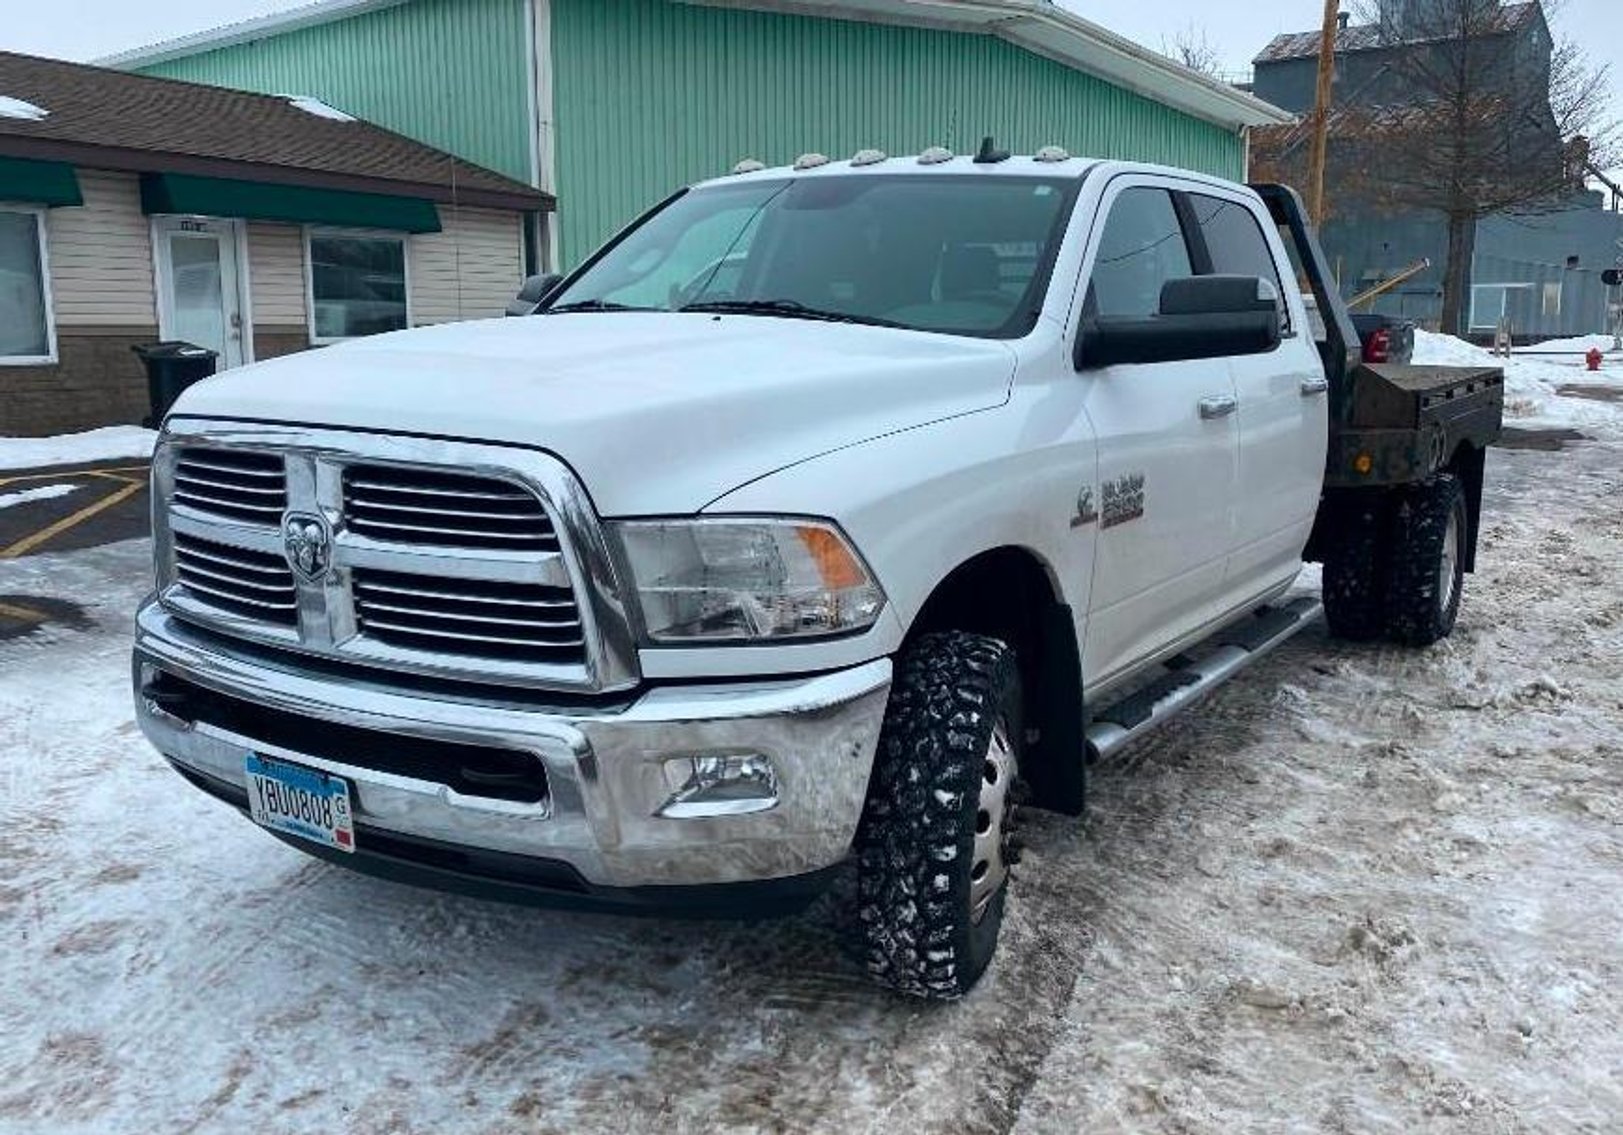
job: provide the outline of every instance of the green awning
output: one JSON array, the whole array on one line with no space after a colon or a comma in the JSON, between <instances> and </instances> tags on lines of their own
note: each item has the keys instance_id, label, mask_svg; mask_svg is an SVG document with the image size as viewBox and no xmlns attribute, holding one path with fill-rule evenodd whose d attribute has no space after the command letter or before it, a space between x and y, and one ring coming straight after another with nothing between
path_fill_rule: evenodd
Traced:
<instances>
[{"instance_id":1,"label":"green awning","mask_svg":"<svg viewBox=\"0 0 1623 1135\"><path fill-rule=\"evenodd\" d=\"M78 206L84 203L74 168L69 164L0 156L0 201L23 202L53 206Z\"/></svg>"},{"instance_id":2,"label":"green awning","mask_svg":"<svg viewBox=\"0 0 1623 1135\"><path fill-rule=\"evenodd\" d=\"M175 174L143 174L141 180L142 203L145 214L181 214L380 229L413 233L442 231L436 204L426 199L351 191Z\"/></svg>"}]
</instances>

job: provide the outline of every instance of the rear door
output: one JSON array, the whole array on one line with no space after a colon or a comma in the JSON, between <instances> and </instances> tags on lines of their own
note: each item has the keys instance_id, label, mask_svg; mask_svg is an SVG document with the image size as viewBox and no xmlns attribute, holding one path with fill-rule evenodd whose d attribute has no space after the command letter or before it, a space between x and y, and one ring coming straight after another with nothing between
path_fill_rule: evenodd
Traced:
<instances>
[{"instance_id":1,"label":"rear door","mask_svg":"<svg viewBox=\"0 0 1623 1135\"><path fill-rule=\"evenodd\" d=\"M1235 603L1257 595L1297 573L1322 490L1327 437L1327 382L1295 288L1285 291L1284 282L1292 279L1288 262L1264 211L1243 193L1204 188L1186 194L1196 242L1195 259L1200 270L1260 277L1277 286L1285 305L1281 346L1268 353L1228 359L1238 403L1238 487L1234 549L1228 567L1228 588Z\"/></svg>"},{"instance_id":2,"label":"rear door","mask_svg":"<svg viewBox=\"0 0 1623 1135\"><path fill-rule=\"evenodd\" d=\"M1098 490L1079 512L1078 521L1098 524L1094 579L1084 649L1085 681L1105 682L1222 614L1224 566L1234 535L1238 445L1234 385L1225 359L1113 365L1080 372L1084 401L1098 438ZM1167 280L1192 275L1195 265L1172 192L1175 182L1150 176L1118 178L1106 189L1084 268L1084 316L1148 317L1158 312L1161 287Z\"/></svg>"}]
</instances>

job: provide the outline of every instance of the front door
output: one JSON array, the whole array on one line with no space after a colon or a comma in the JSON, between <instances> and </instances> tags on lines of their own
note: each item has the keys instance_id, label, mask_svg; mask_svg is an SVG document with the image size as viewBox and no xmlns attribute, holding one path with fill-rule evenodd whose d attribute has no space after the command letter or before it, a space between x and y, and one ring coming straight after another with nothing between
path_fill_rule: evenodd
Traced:
<instances>
[{"instance_id":1,"label":"front door","mask_svg":"<svg viewBox=\"0 0 1623 1135\"><path fill-rule=\"evenodd\" d=\"M160 334L164 340L182 340L214 350L219 356L219 370L241 365L248 360L243 321L235 221L184 217L155 218L154 227L158 267Z\"/></svg>"},{"instance_id":2,"label":"front door","mask_svg":"<svg viewBox=\"0 0 1623 1135\"><path fill-rule=\"evenodd\" d=\"M1081 372L1086 410L1098 435L1097 541L1089 621L1084 644L1084 675L1091 682L1105 682L1225 613L1224 570L1234 534L1238 471L1236 397L1229 366L1221 358L1142 364L1119 364ZM1107 190L1101 206L1105 219L1090 257L1086 311L1104 317L1150 317L1159 311L1161 287L1168 280L1193 274L1193 263L1169 184L1122 180Z\"/></svg>"}]
</instances>

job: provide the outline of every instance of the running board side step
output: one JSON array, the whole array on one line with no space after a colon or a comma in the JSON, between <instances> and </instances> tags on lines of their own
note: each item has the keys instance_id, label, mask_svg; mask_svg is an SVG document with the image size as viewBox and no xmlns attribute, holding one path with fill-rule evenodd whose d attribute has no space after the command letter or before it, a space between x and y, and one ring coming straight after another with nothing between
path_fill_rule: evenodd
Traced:
<instances>
[{"instance_id":1,"label":"running board side step","mask_svg":"<svg viewBox=\"0 0 1623 1135\"><path fill-rule=\"evenodd\" d=\"M1108 757L1193 704L1316 620L1322 614L1322 603L1316 598L1302 597L1278 607L1267 607L1221 630L1206 641L1217 645L1217 649L1197 662L1180 654L1164 665L1165 673L1147 686L1093 716L1085 732L1090 760Z\"/></svg>"}]
</instances>

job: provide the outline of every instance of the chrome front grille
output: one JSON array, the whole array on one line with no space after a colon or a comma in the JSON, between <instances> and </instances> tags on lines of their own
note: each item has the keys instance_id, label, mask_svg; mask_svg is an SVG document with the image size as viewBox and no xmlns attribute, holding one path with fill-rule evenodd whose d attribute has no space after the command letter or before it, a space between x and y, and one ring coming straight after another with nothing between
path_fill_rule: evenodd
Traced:
<instances>
[{"instance_id":1,"label":"chrome front grille","mask_svg":"<svg viewBox=\"0 0 1623 1135\"><path fill-rule=\"evenodd\" d=\"M284 461L281 454L209 448L188 448L180 451L174 469L173 503L206 513L252 523L278 524L288 504Z\"/></svg>"},{"instance_id":2,"label":"chrome front grille","mask_svg":"<svg viewBox=\"0 0 1623 1135\"><path fill-rule=\"evenodd\" d=\"M362 665L469 681L564 690L621 690L637 680L635 647L604 538L584 491L561 463L543 454L511 447L287 427L181 422L163 440L153 464L156 497L155 548L162 601L175 615L229 636Z\"/></svg>"},{"instance_id":3,"label":"chrome front grille","mask_svg":"<svg viewBox=\"0 0 1623 1135\"><path fill-rule=\"evenodd\" d=\"M291 628L298 623L297 593L293 574L285 558L177 533L173 544L178 584L204 605L215 606L233 614Z\"/></svg>"},{"instance_id":4,"label":"chrome front grille","mask_svg":"<svg viewBox=\"0 0 1623 1135\"><path fill-rule=\"evenodd\" d=\"M556 551L560 547L552 522L532 491L510 481L466 473L382 465L356 465L344 470L344 510L351 529L379 539L442 546Z\"/></svg>"},{"instance_id":5,"label":"chrome front grille","mask_svg":"<svg viewBox=\"0 0 1623 1135\"><path fill-rule=\"evenodd\" d=\"M489 658L548 658L561 662L579 662L585 646L580 616L570 589L461 579L443 579L402 573L356 570L353 581L357 621L362 633L406 647Z\"/></svg>"}]
</instances>

